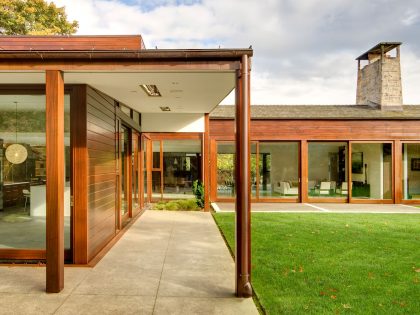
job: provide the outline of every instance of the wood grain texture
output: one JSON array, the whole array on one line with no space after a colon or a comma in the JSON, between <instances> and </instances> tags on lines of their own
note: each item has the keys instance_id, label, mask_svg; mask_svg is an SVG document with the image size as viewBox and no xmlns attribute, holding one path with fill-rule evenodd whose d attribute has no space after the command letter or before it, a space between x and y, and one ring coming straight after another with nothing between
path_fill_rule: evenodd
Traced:
<instances>
[{"instance_id":1,"label":"wood grain texture","mask_svg":"<svg viewBox=\"0 0 420 315\"><path fill-rule=\"evenodd\" d=\"M62 71L50 70L46 72L46 174L47 178L46 189L46 258L47 262L46 271L46 291L49 293L59 293L64 287L64 187L65 177L64 170L65 166L64 153L64 80Z\"/></svg>"},{"instance_id":2,"label":"wood grain texture","mask_svg":"<svg viewBox=\"0 0 420 315\"><path fill-rule=\"evenodd\" d=\"M144 44L140 35L118 36L100 36L97 35L93 36L12 36L5 36L0 39L0 50L12 50L16 51L21 50L63 51L70 50L73 51L82 50L86 51L105 50L115 51L136 50L145 49Z\"/></svg>"},{"instance_id":3,"label":"wood grain texture","mask_svg":"<svg viewBox=\"0 0 420 315\"><path fill-rule=\"evenodd\" d=\"M202 157L203 164L202 168L203 172L204 194L204 211L210 211L210 147L209 124L209 116L208 112L205 116L205 131L203 135L202 144L202 153L203 159Z\"/></svg>"},{"instance_id":4,"label":"wood grain texture","mask_svg":"<svg viewBox=\"0 0 420 315\"><path fill-rule=\"evenodd\" d=\"M87 139L87 128L86 123L87 119L86 102L86 86L81 86L71 94L70 102L71 102L70 110L71 118L71 143L72 151L71 160L72 168L72 194L74 202L73 207L72 232L73 263L78 264L88 264L87 240L88 236L87 217L88 216L87 209L88 194L87 192L88 180L87 182L88 166Z\"/></svg>"},{"instance_id":5,"label":"wood grain texture","mask_svg":"<svg viewBox=\"0 0 420 315\"><path fill-rule=\"evenodd\" d=\"M345 140L420 140L420 125L418 120L365 120L361 121L349 120L251 120L251 139L254 140ZM220 140L234 140L234 124L233 120L210 120L210 137Z\"/></svg>"},{"instance_id":6,"label":"wood grain texture","mask_svg":"<svg viewBox=\"0 0 420 315\"><path fill-rule=\"evenodd\" d=\"M86 193L87 197L87 229L88 237L87 241L88 247L88 262L116 235L115 221L116 219L116 191L117 179L116 160L115 115L113 112L114 100L106 95L88 86L87 91L86 120L86 127L87 133L86 137L87 151L88 158L87 163L88 168Z\"/></svg>"}]
</instances>

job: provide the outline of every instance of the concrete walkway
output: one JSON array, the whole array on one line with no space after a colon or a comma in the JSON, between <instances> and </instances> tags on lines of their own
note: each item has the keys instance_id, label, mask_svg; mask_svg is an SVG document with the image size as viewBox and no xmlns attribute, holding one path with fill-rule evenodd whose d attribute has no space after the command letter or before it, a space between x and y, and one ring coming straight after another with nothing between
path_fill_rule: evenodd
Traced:
<instances>
[{"instance_id":1,"label":"concrete walkway","mask_svg":"<svg viewBox=\"0 0 420 315\"><path fill-rule=\"evenodd\" d=\"M346 213L420 213L420 207L416 207L415 205L389 204L357 204L335 203L252 203L251 208L251 212L323 212ZM218 212L234 212L235 208L235 204L233 203L222 202L212 203L213 208Z\"/></svg>"},{"instance_id":2,"label":"concrete walkway","mask_svg":"<svg viewBox=\"0 0 420 315\"><path fill-rule=\"evenodd\" d=\"M170 212L148 211L134 223L121 239L101 261L93 268L65 267L65 289L59 294L45 294L45 267L0 267L0 314L259 314L252 299L239 299L234 297L234 263L222 238L210 214L199 212Z\"/></svg>"}]
</instances>

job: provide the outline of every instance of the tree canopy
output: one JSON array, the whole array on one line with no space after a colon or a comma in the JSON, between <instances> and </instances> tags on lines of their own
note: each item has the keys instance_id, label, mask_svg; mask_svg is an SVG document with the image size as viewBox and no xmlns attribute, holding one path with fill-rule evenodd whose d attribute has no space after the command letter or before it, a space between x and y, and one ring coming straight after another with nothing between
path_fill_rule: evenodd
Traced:
<instances>
[{"instance_id":1,"label":"tree canopy","mask_svg":"<svg viewBox=\"0 0 420 315\"><path fill-rule=\"evenodd\" d=\"M77 31L78 25L77 21L68 22L64 7L57 7L54 3L41 0L0 0L0 34L5 35L68 35L73 34Z\"/></svg>"}]
</instances>

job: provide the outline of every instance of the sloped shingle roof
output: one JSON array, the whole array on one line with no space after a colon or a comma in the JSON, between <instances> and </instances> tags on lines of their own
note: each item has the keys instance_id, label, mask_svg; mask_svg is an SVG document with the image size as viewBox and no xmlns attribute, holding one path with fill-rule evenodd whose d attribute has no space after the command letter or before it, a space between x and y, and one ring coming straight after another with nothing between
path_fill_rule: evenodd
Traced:
<instances>
[{"instance_id":1,"label":"sloped shingle roof","mask_svg":"<svg viewBox=\"0 0 420 315\"><path fill-rule=\"evenodd\" d=\"M253 105L251 108L251 115L252 119L420 119L420 105L404 105L402 110L382 110L368 106L362 105ZM235 115L235 106L229 105L219 105L210 115L210 119L232 119Z\"/></svg>"}]
</instances>

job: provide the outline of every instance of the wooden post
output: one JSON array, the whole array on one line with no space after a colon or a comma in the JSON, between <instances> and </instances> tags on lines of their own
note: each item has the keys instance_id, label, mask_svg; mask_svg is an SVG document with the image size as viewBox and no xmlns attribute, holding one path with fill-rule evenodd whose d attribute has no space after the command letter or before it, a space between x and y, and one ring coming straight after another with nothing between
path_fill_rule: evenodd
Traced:
<instances>
[{"instance_id":1,"label":"wooden post","mask_svg":"<svg viewBox=\"0 0 420 315\"><path fill-rule=\"evenodd\" d=\"M400 140L396 140L394 141L393 152L393 166L392 164L393 169L394 201L394 203L399 204L403 203L402 202L403 196L402 182L403 178L402 173L402 144Z\"/></svg>"},{"instance_id":2,"label":"wooden post","mask_svg":"<svg viewBox=\"0 0 420 315\"><path fill-rule=\"evenodd\" d=\"M249 82L250 78L249 70L248 55L242 55L241 70L237 72L236 91L236 173L235 181L236 187L236 242L236 295L239 297L248 297L252 296L251 278L251 233L250 198L251 194L250 185L250 86Z\"/></svg>"},{"instance_id":3,"label":"wooden post","mask_svg":"<svg viewBox=\"0 0 420 315\"><path fill-rule=\"evenodd\" d=\"M205 115L205 131L203 135L203 146L202 155L203 165L202 170L203 174L204 194L204 211L210 211L210 149L210 145L209 122L209 115L207 112Z\"/></svg>"},{"instance_id":4,"label":"wooden post","mask_svg":"<svg viewBox=\"0 0 420 315\"><path fill-rule=\"evenodd\" d=\"M308 143L306 140L302 140L301 143L300 152L301 156L300 163L301 180L300 195L301 193L300 199L302 203L307 203L308 201Z\"/></svg>"},{"instance_id":5,"label":"wooden post","mask_svg":"<svg viewBox=\"0 0 420 315\"><path fill-rule=\"evenodd\" d=\"M46 185L46 259L47 263L46 268L46 292L51 293L58 293L63 289L64 285L64 184L65 182L64 173L64 84L63 73L58 70L46 70L46 176L47 180Z\"/></svg>"}]
</instances>

